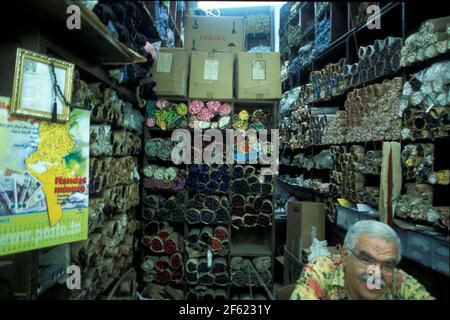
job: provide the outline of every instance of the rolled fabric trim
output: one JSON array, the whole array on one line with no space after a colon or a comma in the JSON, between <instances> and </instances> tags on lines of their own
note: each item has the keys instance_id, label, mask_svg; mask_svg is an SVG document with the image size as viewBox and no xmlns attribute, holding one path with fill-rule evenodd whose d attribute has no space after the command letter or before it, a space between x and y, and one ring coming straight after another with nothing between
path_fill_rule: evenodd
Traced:
<instances>
[{"instance_id":1,"label":"rolled fabric trim","mask_svg":"<svg viewBox=\"0 0 450 320\"><path fill-rule=\"evenodd\" d=\"M247 194L250 192L250 188L248 183L246 179L242 179L239 183L241 184L238 184L238 180L234 181L233 184L235 186L235 190L237 186L237 189L241 191L236 193ZM236 182L236 184L234 184L234 182Z\"/></svg>"},{"instance_id":2,"label":"rolled fabric trim","mask_svg":"<svg viewBox=\"0 0 450 320\"><path fill-rule=\"evenodd\" d=\"M214 115L209 109L205 108L201 109L197 115L196 115L199 120L204 122L208 122L209 123L214 116ZM205 128L203 127L205 126L201 125L200 124L201 128ZM209 124L208 128L210 126Z\"/></svg>"},{"instance_id":3,"label":"rolled fabric trim","mask_svg":"<svg viewBox=\"0 0 450 320\"><path fill-rule=\"evenodd\" d=\"M220 110L222 106L220 102L216 100L213 100L206 103L207 108L213 113L215 114L219 113Z\"/></svg>"},{"instance_id":4,"label":"rolled fabric trim","mask_svg":"<svg viewBox=\"0 0 450 320\"><path fill-rule=\"evenodd\" d=\"M182 257L181 253L175 253L170 256L170 267L173 269L177 269L181 264L182 266L183 259L183 255Z\"/></svg>"},{"instance_id":5,"label":"rolled fabric trim","mask_svg":"<svg viewBox=\"0 0 450 320\"><path fill-rule=\"evenodd\" d=\"M183 265L180 265L178 268L171 273L171 281L174 283L179 283L183 280L184 276L184 270Z\"/></svg>"},{"instance_id":6,"label":"rolled fabric trim","mask_svg":"<svg viewBox=\"0 0 450 320\"><path fill-rule=\"evenodd\" d=\"M256 196L254 200L253 207L258 213L260 211L263 204L263 198L259 196Z\"/></svg>"},{"instance_id":7,"label":"rolled fabric trim","mask_svg":"<svg viewBox=\"0 0 450 320\"><path fill-rule=\"evenodd\" d=\"M259 213L255 210L254 209L252 205L248 204L246 204L244 208L245 213L248 214L257 214Z\"/></svg>"},{"instance_id":8,"label":"rolled fabric trim","mask_svg":"<svg viewBox=\"0 0 450 320\"><path fill-rule=\"evenodd\" d=\"M194 201L193 199L189 201L188 206L189 208L198 209L196 210L201 210L203 207L203 203L201 202Z\"/></svg>"},{"instance_id":9,"label":"rolled fabric trim","mask_svg":"<svg viewBox=\"0 0 450 320\"><path fill-rule=\"evenodd\" d=\"M155 269L158 271L164 271L168 269L170 265L169 262L169 257L163 256L158 259L155 265Z\"/></svg>"},{"instance_id":10,"label":"rolled fabric trim","mask_svg":"<svg viewBox=\"0 0 450 320\"><path fill-rule=\"evenodd\" d=\"M206 197L206 195L200 193L196 193L193 197L193 200L197 202L203 203Z\"/></svg>"},{"instance_id":11,"label":"rolled fabric trim","mask_svg":"<svg viewBox=\"0 0 450 320\"><path fill-rule=\"evenodd\" d=\"M200 275L199 273L198 283L201 285L213 285L214 283L214 278L211 274L207 273L201 273Z\"/></svg>"},{"instance_id":12,"label":"rolled fabric trim","mask_svg":"<svg viewBox=\"0 0 450 320\"><path fill-rule=\"evenodd\" d=\"M160 229L157 235L159 237L164 240L168 238L174 231L173 227L166 225L165 227L161 228Z\"/></svg>"},{"instance_id":13,"label":"rolled fabric trim","mask_svg":"<svg viewBox=\"0 0 450 320\"><path fill-rule=\"evenodd\" d=\"M257 224L265 227L270 226L272 224L272 220L271 216L264 214L259 214L257 217Z\"/></svg>"},{"instance_id":14,"label":"rolled fabric trim","mask_svg":"<svg viewBox=\"0 0 450 320\"><path fill-rule=\"evenodd\" d=\"M237 216L233 216L231 220L232 227L236 229L239 229L243 224L243 217Z\"/></svg>"},{"instance_id":15,"label":"rolled fabric trim","mask_svg":"<svg viewBox=\"0 0 450 320\"><path fill-rule=\"evenodd\" d=\"M207 186L208 193L209 192L217 192L219 189L219 184L217 182L213 181L209 181L206 186Z\"/></svg>"},{"instance_id":16,"label":"rolled fabric trim","mask_svg":"<svg viewBox=\"0 0 450 320\"><path fill-rule=\"evenodd\" d=\"M258 182L250 184L249 189L250 193L254 194L258 194L261 193L262 187L260 183Z\"/></svg>"},{"instance_id":17,"label":"rolled fabric trim","mask_svg":"<svg viewBox=\"0 0 450 320\"><path fill-rule=\"evenodd\" d=\"M198 268L198 272L201 273L205 273L210 271L210 267L208 267L208 262L207 258L201 258L199 262Z\"/></svg>"},{"instance_id":18,"label":"rolled fabric trim","mask_svg":"<svg viewBox=\"0 0 450 320\"><path fill-rule=\"evenodd\" d=\"M245 197L243 195L239 194L236 194L232 196L232 203L233 207L243 207L245 204Z\"/></svg>"},{"instance_id":19,"label":"rolled fabric trim","mask_svg":"<svg viewBox=\"0 0 450 320\"><path fill-rule=\"evenodd\" d=\"M257 224L257 215L251 214L244 214L243 218L243 222L244 226L249 227L255 227Z\"/></svg>"},{"instance_id":20,"label":"rolled fabric trim","mask_svg":"<svg viewBox=\"0 0 450 320\"><path fill-rule=\"evenodd\" d=\"M259 271L263 270L268 269L271 267L271 257L269 256L265 256L261 257L256 257L252 259L252 264L254 265L255 269Z\"/></svg>"},{"instance_id":21,"label":"rolled fabric trim","mask_svg":"<svg viewBox=\"0 0 450 320\"><path fill-rule=\"evenodd\" d=\"M160 253L164 252L164 241L160 237L156 236L152 238L150 244L150 249L154 252L156 253Z\"/></svg>"},{"instance_id":22,"label":"rolled fabric trim","mask_svg":"<svg viewBox=\"0 0 450 320\"><path fill-rule=\"evenodd\" d=\"M244 167L244 173L245 177L249 177L255 174L256 170L254 166L249 166L249 165Z\"/></svg>"},{"instance_id":23,"label":"rolled fabric trim","mask_svg":"<svg viewBox=\"0 0 450 320\"><path fill-rule=\"evenodd\" d=\"M229 190L229 184L224 182L222 182L221 184L220 182L219 188L219 192L223 193L227 193Z\"/></svg>"},{"instance_id":24,"label":"rolled fabric trim","mask_svg":"<svg viewBox=\"0 0 450 320\"><path fill-rule=\"evenodd\" d=\"M185 274L185 279L188 284L192 284L194 285L198 283L198 276L197 272L193 273L187 272Z\"/></svg>"},{"instance_id":25,"label":"rolled fabric trim","mask_svg":"<svg viewBox=\"0 0 450 320\"><path fill-rule=\"evenodd\" d=\"M209 180L217 181L220 180L222 175L221 174L219 170L211 170L209 173Z\"/></svg>"},{"instance_id":26,"label":"rolled fabric trim","mask_svg":"<svg viewBox=\"0 0 450 320\"><path fill-rule=\"evenodd\" d=\"M189 232L187 240L191 243L195 243L199 241L200 237L200 229L198 228L194 228L189 231Z\"/></svg>"},{"instance_id":27,"label":"rolled fabric trim","mask_svg":"<svg viewBox=\"0 0 450 320\"><path fill-rule=\"evenodd\" d=\"M169 105L170 103L165 99L158 99L156 103L156 107L160 110L166 109Z\"/></svg>"},{"instance_id":28,"label":"rolled fabric trim","mask_svg":"<svg viewBox=\"0 0 450 320\"><path fill-rule=\"evenodd\" d=\"M221 286L226 286L229 282L229 275L227 273L223 272L223 273L216 274L214 277L214 284Z\"/></svg>"},{"instance_id":29,"label":"rolled fabric trim","mask_svg":"<svg viewBox=\"0 0 450 320\"><path fill-rule=\"evenodd\" d=\"M239 270L232 272L231 277L231 282L236 286L240 287L245 285L245 276L243 271Z\"/></svg>"},{"instance_id":30,"label":"rolled fabric trim","mask_svg":"<svg viewBox=\"0 0 450 320\"><path fill-rule=\"evenodd\" d=\"M267 200L264 200L260 209L260 212L265 214L270 215L273 213L273 205L271 201L266 199Z\"/></svg>"},{"instance_id":31,"label":"rolled fabric trim","mask_svg":"<svg viewBox=\"0 0 450 320\"><path fill-rule=\"evenodd\" d=\"M211 210L206 209L202 209L201 211L200 220L202 223L207 224L212 224L215 220L216 219L215 212Z\"/></svg>"},{"instance_id":32,"label":"rolled fabric trim","mask_svg":"<svg viewBox=\"0 0 450 320\"><path fill-rule=\"evenodd\" d=\"M258 285L258 279L256 275L253 271L247 272L248 271L244 271L244 275L245 283L246 286L254 286Z\"/></svg>"},{"instance_id":33,"label":"rolled fabric trim","mask_svg":"<svg viewBox=\"0 0 450 320\"><path fill-rule=\"evenodd\" d=\"M165 201L163 206L166 208L171 210L172 209L176 208L178 203L177 202L175 196L171 196L170 198Z\"/></svg>"},{"instance_id":34,"label":"rolled fabric trim","mask_svg":"<svg viewBox=\"0 0 450 320\"><path fill-rule=\"evenodd\" d=\"M218 127L219 129L223 129L227 127L227 125L228 127L231 121L231 117L229 116L223 116L219 119L218 123Z\"/></svg>"},{"instance_id":35,"label":"rolled fabric trim","mask_svg":"<svg viewBox=\"0 0 450 320\"><path fill-rule=\"evenodd\" d=\"M223 103L219 110L217 111L219 111L219 115L221 116L225 116L230 114L232 109L231 105L228 103Z\"/></svg>"},{"instance_id":36,"label":"rolled fabric trim","mask_svg":"<svg viewBox=\"0 0 450 320\"><path fill-rule=\"evenodd\" d=\"M170 272L169 271L165 271L161 272L158 271L156 274L156 282L162 284L166 284L170 282L171 276Z\"/></svg>"},{"instance_id":37,"label":"rolled fabric trim","mask_svg":"<svg viewBox=\"0 0 450 320\"><path fill-rule=\"evenodd\" d=\"M195 115L199 113L205 106L204 102L200 100L193 100L189 105L189 112L191 115Z\"/></svg>"},{"instance_id":38,"label":"rolled fabric trim","mask_svg":"<svg viewBox=\"0 0 450 320\"><path fill-rule=\"evenodd\" d=\"M219 250L221 248L222 244L221 240L215 237L213 237L210 243L209 247L211 250L211 251L215 252Z\"/></svg>"},{"instance_id":39,"label":"rolled fabric trim","mask_svg":"<svg viewBox=\"0 0 450 320\"><path fill-rule=\"evenodd\" d=\"M224 240L229 239L228 229L227 228L222 226L215 227L213 235L220 240Z\"/></svg>"},{"instance_id":40,"label":"rolled fabric trim","mask_svg":"<svg viewBox=\"0 0 450 320\"><path fill-rule=\"evenodd\" d=\"M180 192L175 196L176 198L176 202L177 200L178 204L183 204L185 200L185 194L184 192Z\"/></svg>"},{"instance_id":41,"label":"rolled fabric trim","mask_svg":"<svg viewBox=\"0 0 450 320\"><path fill-rule=\"evenodd\" d=\"M199 240L206 244L210 244L213 238L213 229L210 227L207 226L203 227L200 233L200 235Z\"/></svg>"},{"instance_id":42,"label":"rolled fabric trim","mask_svg":"<svg viewBox=\"0 0 450 320\"><path fill-rule=\"evenodd\" d=\"M245 214L245 210L244 207L232 207L232 214L234 215L241 216Z\"/></svg>"},{"instance_id":43,"label":"rolled fabric trim","mask_svg":"<svg viewBox=\"0 0 450 320\"><path fill-rule=\"evenodd\" d=\"M149 207L154 209L157 208L158 208L160 201L160 197L157 195L151 194L146 196L145 196L144 200L144 204Z\"/></svg>"},{"instance_id":44,"label":"rolled fabric trim","mask_svg":"<svg viewBox=\"0 0 450 320\"><path fill-rule=\"evenodd\" d=\"M271 195L273 192L273 185L271 184L265 183L261 185L261 193L264 195Z\"/></svg>"},{"instance_id":45,"label":"rolled fabric trim","mask_svg":"<svg viewBox=\"0 0 450 320\"><path fill-rule=\"evenodd\" d=\"M260 285L266 285L270 284L272 280L272 276L270 271L266 269L267 270L262 270L258 271L258 274L262 281L260 281Z\"/></svg>"},{"instance_id":46,"label":"rolled fabric trim","mask_svg":"<svg viewBox=\"0 0 450 320\"><path fill-rule=\"evenodd\" d=\"M238 115L240 120L245 121L247 121L249 118L249 113L245 110L241 110Z\"/></svg>"},{"instance_id":47,"label":"rolled fabric trim","mask_svg":"<svg viewBox=\"0 0 450 320\"><path fill-rule=\"evenodd\" d=\"M152 238L149 236L146 235L142 237L141 242L145 247L149 247L152 241Z\"/></svg>"},{"instance_id":48,"label":"rolled fabric trim","mask_svg":"<svg viewBox=\"0 0 450 320\"><path fill-rule=\"evenodd\" d=\"M178 239L171 235L169 238L164 241L164 252L167 254L173 254L177 252L179 248L178 247Z\"/></svg>"},{"instance_id":49,"label":"rolled fabric trim","mask_svg":"<svg viewBox=\"0 0 450 320\"><path fill-rule=\"evenodd\" d=\"M156 215L156 213L155 209L151 208L144 208L142 214L143 219L148 221L154 219Z\"/></svg>"},{"instance_id":50,"label":"rolled fabric trim","mask_svg":"<svg viewBox=\"0 0 450 320\"><path fill-rule=\"evenodd\" d=\"M239 270L243 267L244 263L244 259L243 258L239 256L236 256L231 258L230 265L231 270Z\"/></svg>"},{"instance_id":51,"label":"rolled fabric trim","mask_svg":"<svg viewBox=\"0 0 450 320\"><path fill-rule=\"evenodd\" d=\"M154 270L155 268L156 257L148 256L147 255L144 259L144 260L141 265L141 269L145 272L150 272Z\"/></svg>"},{"instance_id":52,"label":"rolled fabric trim","mask_svg":"<svg viewBox=\"0 0 450 320\"><path fill-rule=\"evenodd\" d=\"M217 210L216 215L216 221L219 222L227 222L229 219L229 214L228 209L224 208L225 207L221 207Z\"/></svg>"},{"instance_id":53,"label":"rolled fabric trim","mask_svg":"<svg viewBox=\"0 0 450 320\"><path fill-rule=\"evenodd\" d=\"M158 231L159 229L158 222L154 221L153 221L146 224L143 229L143 234L147 236L151 236L155 235Z\"/></svg>"},{"instance_id":54,"label":"rolled fabric trim","mask_svg":"<svg viewBox=\"0 0 450 320\"><path fill-rule=\"evenodd\" d=\"M216 291L215 289L214 298L216 300L227 300L227 294L225 290L221 289L217 289Z\"/></svg>"},{"instance_id":55,"label":"rolled fabric trim","mask_svg":"<svg viewBox=\"0 0 450 320\"><path fill-rule=\"evenodd\" d=\"M157 215L156 213L158 219L163 220L169 221L172 220L172 211L169 209L165 208L161 208L158 212L157 210Z\"/></svg>"},{"instance_id":56,"label":"rolled fabric trim","mask_svg":"<svg viewBox=\"0 0 450 320\"><path fill-rule=\"evenodd\" d=\"M227 268L227 262L225 258L219 257L213 260L211 271L212 274L216 274L226 272Z\"/></svg>"},{"instance_id":57,"label":"rolled fabric trim","mask_svg":"<svg viewBox=\"0 0 450 320\"><path fill-rule=\"evenodd\" d=\"M240 179L244 177L244 167L240 165L237 165L233 167L232 175L234 179Z\"/></svg>"},{"instance_id":58,"label":"rolled fabric trim","mask_svg":"<svg viewBox=\"0 0 450 320\"><path fill-rule=\"evenodd\" d=\"M200 210L191 208L189 209L188 210L186 216L186 221L191 224L196 224L200 222L201 217Z\"/></svg>"},{"instance_id":59,"label":"rolled fabric trim","mask_svg":"<svg viewBox=\"0 0 450 320\"><path fill-rule=\"evenodd\" d=\"M205 198L204 203L205 207L209 209L214 211L218 209L220 205L220 199L218 196L214 196L210 195Z\"/></svg>"},{"instance_id":60,"label":"rolled fabric trim","mask_svg":"<svg viewBox=\"0 0 450 320\"><path fill-rule=\"evenodd\" d=\"M172 213L171 217L172 221L179 222L183 221L185 218L185 209L183 208L176 208L172 210Z\"/></svg>"},{"instance_id":61,"label":"rolled fabric trim","mask_svg":"<svg viewBox=\"0 0 450 320\"><path fill-rule=\"evenodd\" d=\"M220 206L226 208L230 207L229 206L229 202L227 197L226 196L222 196L220 199Z\"/></svg>"},{"instance_id":62,"label":"rolled fabric trim","mask_svg":"<svg viewBox=\"0 0 450 320\"><path fill-rule=\"evenodd\" d=\"M199 262L198 258L189 258L186 264L186 271L190 273L196 273L198 270Z\"/></svg>"},{"instance_id":63,"label":"rolled fabric trim","mask_svg":"<svg viewBox=\"0 0 450 320\"><path fill-rule=\"evenodd\" d=\"M184 103L179 103L176 107L176 111L178 115L184 116L187 115L188 111L188 108L186 104Z\"/></svg>"},{"instance_id":64,"label":"rolled fabric trim","mask_svg":"<svg viewBox=\"0 0 450 320\"><path fill-rule=\"evenodd\" d=\"M247 178L247 182L250 184L259 183L259 182L258 178L254 175L252 175Z\"/></svg>"},{"instance_id":65,"label":"rolled fabric trim","mask_svg":"<svg viewBox=\"0 0 450 320\"><path fill-rule=\"evenodd\" d=\"M144 178L144 188L151 189L155 189L156 187L156 180L153 178Z\"/></svg>"}]
</instances>

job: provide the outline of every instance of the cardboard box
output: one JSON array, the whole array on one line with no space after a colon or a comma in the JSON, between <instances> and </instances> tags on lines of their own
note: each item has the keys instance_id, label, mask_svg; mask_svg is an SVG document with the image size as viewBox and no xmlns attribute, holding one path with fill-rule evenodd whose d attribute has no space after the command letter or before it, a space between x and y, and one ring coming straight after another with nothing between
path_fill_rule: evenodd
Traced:
<instances>
[{"instance_id":1,"label":"cardboard box","mask_svg":"<svg viewBox=\"0 0 450 320\"><path fill-rule=\"evenodd\" d=\"M154 90L157 95L164 96L171 96L186 97L188 89L189 61L189 54L186 48L161 48L157 62L153 65L152 72L152 80L156 82Z\"/></svg>"},{"instance_id":2,"label":"cardboard box","mask_svg":"<svg viewBox=\"0 0 450 320\"><path fill-rule=\"evenodd\" d=\"M189 83L189 98L210 99L233 99L233 53L227 53L197 52L192 52L191 57L191 63Z\"/></svg>"},{"instance_id":3,"label":"cardboard box","mask_svg":"<svg viewBox=\"0 0 450 320\"><path fill-rule=\"evenodd\" d=\"M278 289L277 292L277 300L290 300L290 297L296 286L296 284L289 284Z\"/></svg>"},{"instance_id":4,"label":"cardboard box","mask_svg":"<svg viewBox=\"0 0 450 320\"><path fill-rule=\"evenodd\" d=\"M184 25L185 27L184 36L184 47L191 51L222 52L236 52L245 50L244 23L244 17L217 17L195 16L186 16Z\"/></svg>"},{"instance_id":5,"label":"cardboard box","mask_svg":"<svg viewBox=\"0 0 450 320\"><path fill-rule=\"evenodd\" d=\"M236 95L237 99L255 99L276 100L281 99L281 72L280 53L261 53L239 52L237 53L236 70Z\"/></svg>"},{"instance_id":6,"label":"cardboard box","mask_svg":"<svg viewBox=\"0 0 450 320\"><path fill-rule=\"evenodd\" d=\"M321 241L325 239L325 217L324 204L319 202L304 202L289 202L288 205L287 230L286 239L286 246L295 257L301 259L301 251L310 247L311 243L311 227L316 227L317 237Z\"/></svg>"}]
</instances>

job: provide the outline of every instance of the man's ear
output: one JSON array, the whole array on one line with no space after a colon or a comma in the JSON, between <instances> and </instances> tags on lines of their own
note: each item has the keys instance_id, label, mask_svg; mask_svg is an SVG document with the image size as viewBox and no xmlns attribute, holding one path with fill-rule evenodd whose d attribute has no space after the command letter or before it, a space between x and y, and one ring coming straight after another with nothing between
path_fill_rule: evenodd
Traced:
<instances>
[{"instance_id":1,"label":"man's ear","mask_svg":"<svg viewBox=\"0 0 450 320\"><path fill-rule=\"evenodd\" d=\"M349 252L346 246L342 246L341 251L341 257L344 262L348 257L349 255Z\"/></svg>"}]
</instances>

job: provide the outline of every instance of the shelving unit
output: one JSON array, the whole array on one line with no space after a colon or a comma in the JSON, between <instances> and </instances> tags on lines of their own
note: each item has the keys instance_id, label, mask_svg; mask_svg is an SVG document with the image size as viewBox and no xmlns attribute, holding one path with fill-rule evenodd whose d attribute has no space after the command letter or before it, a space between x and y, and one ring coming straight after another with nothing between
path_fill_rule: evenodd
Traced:
<instances>
[{"instance_id":1,"label":"shelving unit","mask_svg":"<svg viewBox=\"0 0 450 320\"><path fill-rule=\"evenodd\" d=\"M200 229L204 226L210 226L214 227L219 225L226 226L228 230L230 245L230 251L225 257L229 263L231 258L235 256L240 256L250 258L254 257L267 256L271 257L273 266L274 255L274 216L272 213L272 227L266 228L259 227L251 228L246 228L242 227L236 231L231 225L231 219L232 213L230 209L230 220L227 222L216 222L210 225L198 224L191 225L186 221L178 224L184 224L184 238L186 239L191 228L195 227ZM276 122L276 112L278 104L276 101L253 100L221 99L221 103L229 102L232 107L231 118L241 110L244 109L250 111L258 109L262 109L275 115L273 121ZM163 137L170 137L173 130L164 131L156 127L150 128L146 127L143 141L144 145L149 138L154 136ZM175 103L183 102L189 105L196 98L183 98L163 97L169 101ZM196 192L195 190L190 190L186 188L183 192L185 192L185 205L188 209L188 202ZM151 160L146 157L143 161L144 166L148 163L154 163L172 165L170 161ZM226 287L228 293L228 297L231 297L232 291L246 289L241 287L235 287L229 283ZM217 195L226 196L231 205L231 197L233 193L231 189L226 193L217 193ZM143 188L143 192L150 192L166 194L171 191L157 190L151 190ZM184 281L184 288L187 290L194 287ZM188 174L190 165L181 165L181 168L186 168L186 174ZM271 196L272 203L274 203L275 191ZM231 271L228 266L228 273L231 277ZM187 260L187 252L185 252L185 263ZM191 132L195 131L191 128L186 128ZM207 101L207 99L197 98L200 100ZM273 279L273 267L269 270L271 270ZM262 166L257 163L256 168ZM225 130L220 131L225 135ZM229 169L232 170L233 166L232 164ZM213 252L213 256L218 255Z\"/></svg>"},{"instance_id":2,"label":"shelving unit","mask_svg":"<svg viewBox=\"0 0 450 320\"><path fill-rule=\"evenodd\" d=\"M119 84L109 76L109 69L122 67L127 65L146 62L145 58L124 45L116 39L94 13L78 1L66 0L50 0L42 2L28 0L19 2L4 2L0 4L2 12L13 12L20 13L21 19L7 24L0 30L2 41L0 48L1 55L0 64L2 75L0 82L0 94L7 96L11 95L12 83L17 47L23 48L69 61L75 64L82 80L88 83L94 83L101 82L116 91L121 99L136 104L137 100L137 93ZM18 297L25 299L36 299L39 285L38 273L40 252L47 252L49 248L4 257L0 260L13 261L14 268L8 276L13 284L13 290ZM71 4L80 7L81 29L69 30L66 24L69 15L66 11ZM57 284L40 295L38 299L55 299L68 298L67 289L64 285ZM143 32L149 41L159 40L154 23L149 15L149 20L144 20ZM133 216L137 213L132 209L129 214Z\"/></svg>"},{"instance_id":3,"label":"shelving unit","mask_svg":"<svg viewBox=\"0 0 450 320\"><path fill-rule=\"evenodd\" d=\"M399 37L403 39L417 31L421 23L425 20L445 16L438 8L424 4L396 3L382 3L380 15L381 29L367 29L365 21L353 26L351 20L359 3L339 3L339 7L334 8L341 18L336 21L337 25L332 23L331 29L332 39L328 48L306 65L295 75L288 77L283 83L283 92L305 84L309 82L309 73L314 70L320 70L328 64L337 62L341 58L346 58L346 64L352 64L358 62L357 47L371 45L375 39L383 39L389 36ZM340 110L344 110L343 105L348 93L352 90L376 83L380 83L384 80L400 77L407 81L412 74L432 65L433 63L449 59L449 52L416 65L409 66L363 83L351 88L347 88L343 94L335 96L328 100L316 101L310 104L311 107L318 108L338 105ZM424 276L430 272L429 268L417 264L406 257L401 266L408 273L410 268L415 270L414 276L421 282L428 282L432 293L440 297L448 297L448 290L444 290L438 281L427 280ZM288 185L284 182L280 182L280 186L289 193L303 199L318 201L323 201L323 197L317 195L315 190L304 190L300 187ZM341 243L346 233L327 221L326 234L330 245ZM279 152L293 155L302 152L309 156L329 148L330 145L311 145L306 147L293 150L286 149ZM448 186L442 186L434 185L435 192L433 206L449 206L448 197L444 196L444 192L448 193ZM281 164L280 173L304 173L305 177L312 178L320 176L320 172L314 169L309 171L304 169ZM381 150L382 141L361 141L334 145L363 145L368 150ZM372 186L379 185L380 175L364 174L364 180ZM433 143L441 145L435 147L442 151L448 148L444 141L448 142L448 137L434 139ZM431 142L431 139L419 139L414 141L408 140L399 140L403 148L406 143ZM303 19L307 20L307 12L302 16L301 11L306 9L300 5L299 12L300 27ZM283 60L292 60L293 56L284 55ZM293 4L288 4L282 10L288 11ZM432 271L441 280L443 276ZM440 166L440 169L449 169L444 166ZM435 161L441 161L435 155ZM338 3L329 3L333 5ZM439 197L440 201L436 202Z\"/></svg>"}]
</instances>

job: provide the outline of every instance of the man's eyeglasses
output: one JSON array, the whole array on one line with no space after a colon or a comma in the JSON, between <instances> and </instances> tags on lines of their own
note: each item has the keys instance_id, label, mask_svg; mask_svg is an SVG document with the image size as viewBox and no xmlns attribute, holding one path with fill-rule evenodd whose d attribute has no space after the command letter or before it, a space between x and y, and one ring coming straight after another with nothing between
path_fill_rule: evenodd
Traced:
<instances>
[{"instance_id":1,"label":"man's eyeglasses","mask_svg":"<svg viewBox=\"0 0 450 320\"><path fill-rule=\"evenodd\" d=\"M362 256L357 254L352 250L348 248L347 248L361 263L368 267L368 266L373 265L377 265L380 267L381 271L383 271L390 274L393 273L397 266L397 264L395 263L382 263L377 261L369 256L363 255Z\"/></svg>"}]
</instances>

